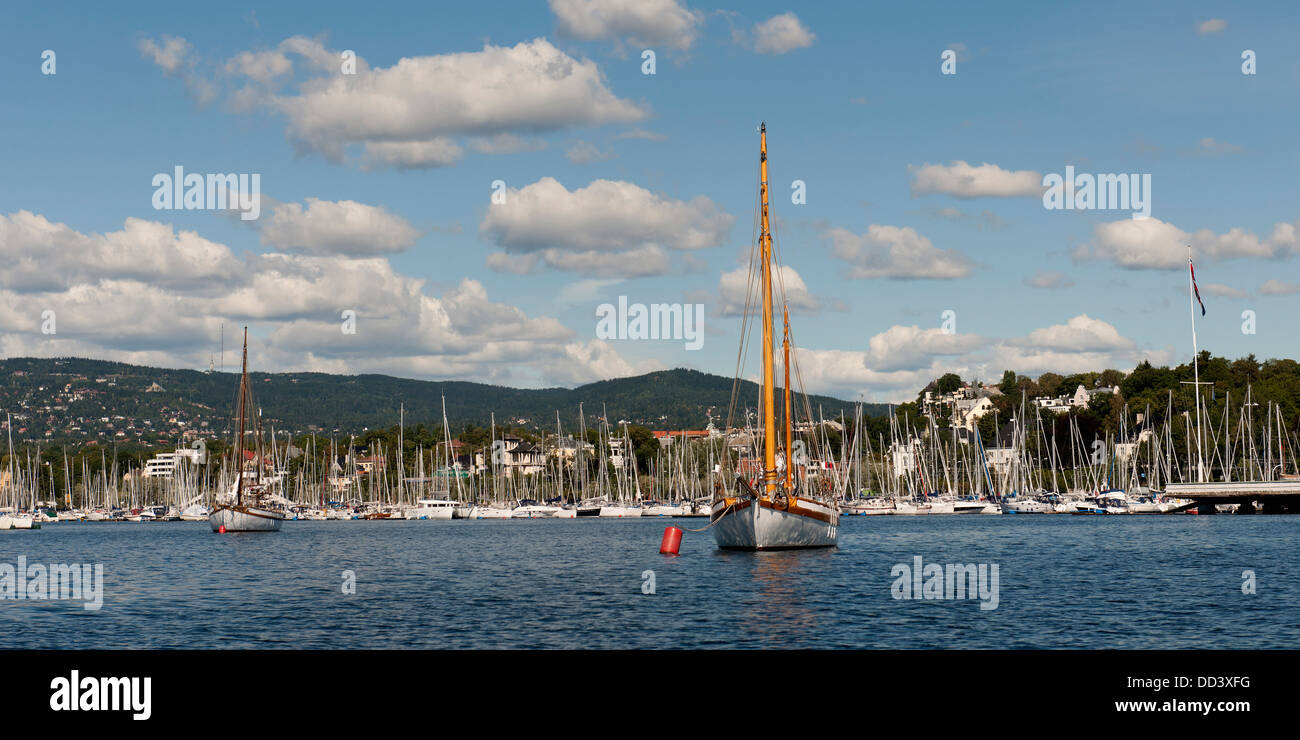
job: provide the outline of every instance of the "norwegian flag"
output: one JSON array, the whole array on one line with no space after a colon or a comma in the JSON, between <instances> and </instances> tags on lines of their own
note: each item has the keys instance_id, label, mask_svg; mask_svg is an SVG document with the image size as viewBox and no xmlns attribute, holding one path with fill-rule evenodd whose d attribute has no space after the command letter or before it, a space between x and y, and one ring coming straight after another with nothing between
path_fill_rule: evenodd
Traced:
<instances>
[{"instance_id":1,"label":"norwegian flag","mask_svg":"<svg viewBox=\"0 0 1300 740\"><path fill-rule=\"evenodd\" d=\"M1189 268L1191 276L1193 290L1196 298L1201 307L1203 317L1206 313L1206 309L1199 293L1199 289L1197 287L1195 277L1194 267L1190 258L1189 259Z\"/></svg>"}]
</instances>

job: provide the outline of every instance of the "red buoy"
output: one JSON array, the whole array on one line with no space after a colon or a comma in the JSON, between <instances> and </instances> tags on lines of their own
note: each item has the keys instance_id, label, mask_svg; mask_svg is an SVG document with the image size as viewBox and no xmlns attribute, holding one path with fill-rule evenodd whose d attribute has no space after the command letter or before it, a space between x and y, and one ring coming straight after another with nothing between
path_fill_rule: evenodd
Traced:
<instances>
[{"instance_id":1,"label":"red buoy","mask_svg":"<svg viewBox=\"0 0 1300 740\"><path fill-rule=\"evenodd\" d=\"M218 533L222 534L226 533L226 529L225 525L219 525L218 532Z\"/></svg>"},{"instance_id":2,"label":"red buoy","mask_svg":"<svg viewBox=\"0 0 1300 740\"><path fill-rule=\"evenodd\" d=\"M661 543L660 554L666 554L677 555L682 537L683 531L679 528L674 526L670 526L665 529Z\"/></svg>"}]
</instances>

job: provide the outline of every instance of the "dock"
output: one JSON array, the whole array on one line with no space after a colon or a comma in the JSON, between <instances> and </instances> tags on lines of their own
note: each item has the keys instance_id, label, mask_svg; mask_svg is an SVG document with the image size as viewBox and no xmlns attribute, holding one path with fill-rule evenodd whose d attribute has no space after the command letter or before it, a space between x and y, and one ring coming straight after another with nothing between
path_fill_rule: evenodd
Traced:
<instances>
[{"instance_id":1,"label":"dock","mask_svg":"<svg viewBox=\"0 0 1300 740\"><path fill-rule=\"evenodd\" d=\"M1202 514L1214 514L1216 504L1240 504L1240 513L1253 513L1257 510L1267 514L1280 513L1300 513L1300 480L1281 480L1275 481L1213 482L1201 483L1169 483L1164 490L1167 497L1194 500L1187 508L1195 507Z\"/></svg>"}]
</instances>

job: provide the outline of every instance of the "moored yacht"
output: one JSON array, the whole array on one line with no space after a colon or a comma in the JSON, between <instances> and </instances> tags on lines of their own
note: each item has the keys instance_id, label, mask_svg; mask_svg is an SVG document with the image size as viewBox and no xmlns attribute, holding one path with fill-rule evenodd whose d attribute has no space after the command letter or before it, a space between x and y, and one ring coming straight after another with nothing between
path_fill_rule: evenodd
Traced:
<instances>
[{"instance_id":1,"label":"moored yacht","mask_svg":"<svg viewBox=\"0 0 1300 740\"><path fill-rule=\"evenodd\" d=\"M760 223L759 242L755 250L757 275L751 274L751 286L760 285L762 341L761 345L762 393L761 397L762 443L761 469L753 469L753 482L742 469L735 471L735 492L729 496L720 491L712 505L711 526L717 547L724 549L761 550L836 546L840 512L837 499L809 484L806 467L798 476L794 474L795 465L786 463L779 472L775 458L779 431L776 422L773 278L774 259L768 193L769 187L766 123L760 125ZM793 437L795 407L791 395L791 335L788 311L783 308L784 330L784 381L783 447L787 462L795 447ZM749 316L751 307L747 298L744 315ZM741 348L746 346L746 338L741 336Z\"/></svg>"},{"instance_id":2,"label":"moored yacht","mask_svg":"<svg viewBox=\"0 0 1300 740\"><path fill-rule=\"evenodd\" d=\"M603 504L600 509L598 516L608 518L640 517L644 513L640 506L616 504Z\"/></svg>"},{"instance_id":3,"label":"moored yacht","mask_svg":"<svg viewBox=\"0 0 1300 740\"><path fill-rule=\"evenodd\" d=\"M252 420L256 450L249 460L245 445L245 435L249 412L254 409L248 377L247 360L247 327L244 334L242 367L237 406L235 444L231 451L235 479L228 490L218 498L208 518L213 532L266 532L279 531L285 518L283 509L269 488L280 479L264 475L264 458L260 453L261 438L260 415ZM247 470L251 462L253 469Z\"/></svg>"},{"instance_id":4,"label":"moored yacht","mask_svg":"<svg viewBox=\"0 0 1300 740\"><path fill-rule=\"evenodd\" d=\"M975 514L982 513L988 505L988 502L974 499L961 499L953 502L953 514Z\"/></svg>"},{"instance_id":5,"label":"moored yacht","mask_svg":"<svg viewBox=\"0 0 1300 740\"><path fill-rule=\"evenodd\" d=\"M512 510L507 508L490 504L480 504L472 507L466 518L473 519L508 519L512 518Z\"/></svg>"},{"instance_id":6,"label":"moored yacht","mask_svg":"<svg viewBox=\"0 0 1300 740\"><path fill-rule=\"evenodd\" d=\"M647 501L642 506L642 516L648 517L655 516L682 516L685 512L684 507L679 504L671 504L655 501Z\"/></svg>"},{"instance_id":7,"label":"moored yacht","mask_svg":"<svg viewBox=\"0 0 1300 740\"><path fill-rule=\"evenodd\" d=\"M453 519L458 503L444 498L437 499L418 499L416 506L408 508L406 512L406 519L425 520L448 520Z\"/></svg>"},{"instance_id":8,"label":"moored yacht","mask_svg":"<svg viewBox=\"0 0 1300 740\"><path fill-rule=\"evenodd\" d=\"M539 503L533 500L527 499L520 501L519 505L511 511L510 518L521 518L525 519L544 518L551 518L561 508L554 505Z\"/></svg>"}]
</instances>

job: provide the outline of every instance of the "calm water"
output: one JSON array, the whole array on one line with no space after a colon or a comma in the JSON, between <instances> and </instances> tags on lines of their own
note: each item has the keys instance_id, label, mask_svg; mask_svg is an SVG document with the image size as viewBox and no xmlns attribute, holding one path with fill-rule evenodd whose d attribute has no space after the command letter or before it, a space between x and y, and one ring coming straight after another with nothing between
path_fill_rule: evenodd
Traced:
<instances>
[{"instance_id":1,"label":"calm water","mask_svg":"<svg viewBox=\"0 0 1300 740\"><path fill-rule=\"evenodd\" d=\"M844 518L838 550L738 554L716 550L710 533L686 533L679 558L656 554L664 526L704 527L701 519L405 522L288 522L279 534L213 535L206 523L117 523L49 524L39 531L0 533L0 563L103 562L105 601L100 612L85 611L78 602L0 601L0 634L9 648L686 648L731 647L1048 648L1293 648L1300 633L1295 608L1300 602L1300 518L1289 516L967 516ZM977 601L894 600L890 567L918 555L927 563L997 563L1000 574L999 608L982 612ZM1256 572L1257 594L1242 595L1242 570ZM642 594L642 571L655 570L655 595ZM356 594L342 594L343 570L355 572Z\"/></svg>"}]
</instances>

